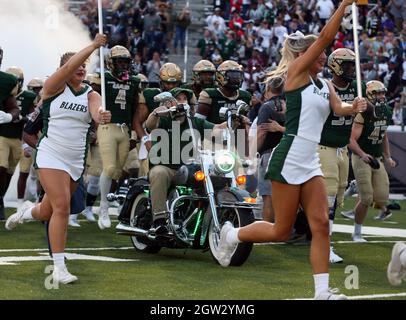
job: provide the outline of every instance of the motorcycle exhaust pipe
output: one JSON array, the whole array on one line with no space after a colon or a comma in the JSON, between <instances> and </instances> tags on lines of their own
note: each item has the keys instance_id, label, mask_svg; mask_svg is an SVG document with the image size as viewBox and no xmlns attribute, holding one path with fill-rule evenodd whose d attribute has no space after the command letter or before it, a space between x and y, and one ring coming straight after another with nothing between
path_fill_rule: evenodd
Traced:
<instances>
[{"instance_id":1,"label":"motorcycle exhaust pipe","mask_svg":"<svg viewBox=\"0 0 406 320\"><path fill-rule=\"evenodd\" d=\"M108 202L112 202L118 200L125 200L126 198L126 194L122 194L108 193L106 197Z\"/></svg>"},{"instance_id":2,"label":"motorcycle exhaust pipe","mask_svg":"<svg viewBox=\"0 0 406 320\"><path fill-rule=\"evenodd\" d=\"M124 223L119 223L116 227L116 233L120 235L138 236L147 237L149 231L135 227L132 227L128 225L122 224Z\"/></svg>"}]
</instances>

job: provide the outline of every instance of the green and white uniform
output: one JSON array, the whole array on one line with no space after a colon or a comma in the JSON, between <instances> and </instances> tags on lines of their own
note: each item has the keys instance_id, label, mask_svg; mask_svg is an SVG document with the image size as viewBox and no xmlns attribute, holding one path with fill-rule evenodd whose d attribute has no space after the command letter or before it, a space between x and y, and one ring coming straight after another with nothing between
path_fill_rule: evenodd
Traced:
<instances>
[{"instance_id":1,"label":"green and white uniform","mask_svg":"<svg viewBox=\"0 0 406 320\"><path fill-rule=\"evenodd\" d=\"M43 101L42 109L43 113L43 124L42 137L38 143L35 161L35 168L46 168L63 170L69 174L74 181L77 181L84 172L87 149L87 141L91 120L91 116L88 104L88 94L92 91L91 87L86 85L82 90L76 92L67 85L62 93Z\"/></svg>"},{"instance_id":2,"label":"green and white uniform","mask_svg":"<svg viewBox=\"0 0 406 320\"><path fill-rule=\"evenodd\" d=\"M285 124L286 128L285 134L278 146L274 148L268 166L268 170L266 174L266 178L284 183L297 185L305 182L316 176L322 176L317 148L319 143L323 126L330 112L329 88L325 80L318 79L314 81L310 77L310 83L304 86L294 90L286 92L287 107Z\"/></svg>"}]
</instances>

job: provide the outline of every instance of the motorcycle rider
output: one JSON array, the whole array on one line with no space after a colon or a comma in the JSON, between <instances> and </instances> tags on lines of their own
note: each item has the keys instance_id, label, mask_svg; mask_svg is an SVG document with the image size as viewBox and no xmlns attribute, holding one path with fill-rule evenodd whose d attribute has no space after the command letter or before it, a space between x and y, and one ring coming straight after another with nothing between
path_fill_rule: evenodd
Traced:
<instances>
[{"instance_id":1,"label":"motorcycle rider","mask_svg":"<svg viewBox=\"0 0 406 320\"><path fill-rule=\"evenodd\" d=\"M159 75L161 88L145 88L139 96L138 106L136 112L136 120L134 124L134 129L138 138L145 147L148 152L151 147L151 142L148 135L145 131L143 126L148 117L160 104L154 101L154 97L162 92L166 92L181 85L182 79L182 71L175 63L166 63L161 67ZM141 165L142 171L139 176L143 176L147 174L148 170L145 165ZM196 103L196 98L193 94L192 104ZM140 152L139 161L144 159ZM139 147L143 149L143 146Z\"/></svg>"},{"instance_id":2,"label":"motorcycle rider","mask_svg":"<svg viewBox=\"0 0 406 320\"><path fill-rule=\"evenodd\" d=\"M174 159L172 148L180 144L180 155L185 146L191 142L185 141L181 137L185 131L189 129L185 112L170 113L170 116L161 116L157 113L169 109L167 104L155 109L149 116L146 122L146 130L151 133L153 144L149 156L151 168L149 172L150 192L153 216L153 230L158 236L167 233L167 228L165 227L166 221L169 216L168 209L166 205L167 192L171 184L171 181L177 171L184 163L183 159ZM194 129L198 131L202 139L204 135L204 130L208 129L214 131L227 128L227 123L225 122L216 125L201 118L193 117L191 119ZM193 91L183 88L175 88L169 91L177 101L173 104L189 104L192 108ZM169 136L169 144L164 145L163 143L157 141L154 131L154 129L164 129ZM161 150L161 156L157 151ZM169 156L164 157L164 153ZM162 147L166 147L163 151Z\"/></svg>"}]
</instances>

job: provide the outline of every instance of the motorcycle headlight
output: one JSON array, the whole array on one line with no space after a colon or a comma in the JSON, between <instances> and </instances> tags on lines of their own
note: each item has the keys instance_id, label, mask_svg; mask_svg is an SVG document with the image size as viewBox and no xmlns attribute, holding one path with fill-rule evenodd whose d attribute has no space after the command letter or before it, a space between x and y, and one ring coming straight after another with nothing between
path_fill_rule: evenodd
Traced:
<instances>
[{"instance_id":1,"label":"motorcycle headlight","mask_svg":"<svg viewBox=\"0 0 406 320\"><path fill-rule=\"evenodd\" d=\"M234 169L236 161L234 156L231 152L227 151L217 151L214 158L215 169L219 172L225 174L230 172Z\"/></svg>"}]
</instances>

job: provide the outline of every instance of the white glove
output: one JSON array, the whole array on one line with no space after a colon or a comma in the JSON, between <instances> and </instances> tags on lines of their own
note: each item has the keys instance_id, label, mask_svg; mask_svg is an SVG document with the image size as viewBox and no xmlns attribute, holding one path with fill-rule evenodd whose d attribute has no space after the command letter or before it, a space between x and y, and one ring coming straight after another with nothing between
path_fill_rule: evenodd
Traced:
<instances>
[{"instance_id":1,"label":"white glove","mask_svg":"<svg viewBox=\"0 0 406 320\"><path fill-rule=\"evenodd\" d=\"M12 116L10 113L5 113L4 111L0 111L0 124L10 123L11 122L13 117Z\"/></svg>"},{"instance_id":2,"label":"white glove","mask_svg":"<svg viewBox=\"0 0 406 320\"><path fill-rule=\"evenodd\" d=\"M33 149L33 148L28 145L29 144L24 143L22 146L24 154L24 156L28 158L31 157Z\"/></svg>"}]
</instances>

